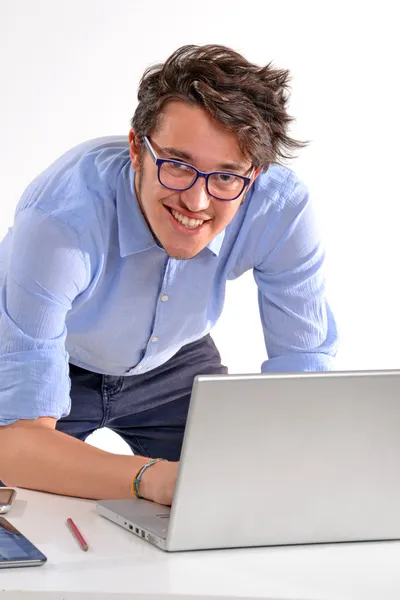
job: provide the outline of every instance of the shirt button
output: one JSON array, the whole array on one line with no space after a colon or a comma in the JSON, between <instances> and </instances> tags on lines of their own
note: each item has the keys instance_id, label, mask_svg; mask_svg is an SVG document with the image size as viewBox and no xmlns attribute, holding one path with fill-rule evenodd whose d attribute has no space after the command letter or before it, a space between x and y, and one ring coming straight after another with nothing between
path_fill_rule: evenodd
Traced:
<instances>
[{"instance_id":1,"label":"shirt button","mask_svg":"<svg viewBox=\"0 0 400 600\"><path fill-rule=\"evenodd\" d=\"M168 301L169 298L168 295L164 295L162 296L161 297L161 301L164 302Z\"/></svg>"},{"instance_id":2,"label":"shirt button","mask_svg":"<svg viewBox=\"0 0 400 600\"><path fill-rule=\"evenodd\" d=\"M156 336L153 336L151 339L151 340L153 343L158 341L160 339Z\"/></svg>"}]
</instances>

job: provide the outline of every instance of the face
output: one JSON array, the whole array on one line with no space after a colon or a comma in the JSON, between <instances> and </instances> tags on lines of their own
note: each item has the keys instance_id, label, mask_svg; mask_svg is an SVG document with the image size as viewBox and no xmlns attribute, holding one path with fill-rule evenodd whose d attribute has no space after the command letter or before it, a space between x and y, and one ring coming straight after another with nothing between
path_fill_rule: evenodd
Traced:
<instances>
[{"instance_id":1,"label":"face","mask_svg":"<svg viewBox=\"0 0 400 600\"><path fill-rule=\"evenodd\" d=\"M190 259L196 255L220 232L231 222L238 210L248 188L234 201L220 201L207 194L205 178L199 178L190 189L183 191L168 190L159 183L157 173L158 169L146 149L141 154L135 142L135 131L131 130L129 136L132 168L136 171L135 182L135 190L143 213L152 232L170 257L178 259ZM241 153L236 136L211 119L202 108L189 105L181 101L171 101L164 108L158 129L150 138L151 144L159 157L184 161L204 172L223 170L246 176L250 173L252 165ZM183 225L178 219L185 216L200 222L191 227Z\"/></svg>"}]
</instances>

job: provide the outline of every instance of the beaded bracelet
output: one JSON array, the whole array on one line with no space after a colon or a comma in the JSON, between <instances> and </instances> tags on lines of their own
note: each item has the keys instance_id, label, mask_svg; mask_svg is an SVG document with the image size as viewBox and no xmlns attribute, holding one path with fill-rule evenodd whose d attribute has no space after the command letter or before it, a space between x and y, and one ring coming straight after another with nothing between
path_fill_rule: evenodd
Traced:
<instances>
[{"instance_id":1,"label":"beaded bracelet","mask_svg":"<svg viewBox=\"0 0 400 600\"><path fill-rule=\"evenodd\" d=\"M140 493L139 488L140 482L143 475L146 470L153 465L161 461L166 461L166 459L161 458L157 458L151 460L140 468L133 479L131 485L131 491L134 497L138 499L143 499L143 497Z\"/></svg>"}]
</instances>

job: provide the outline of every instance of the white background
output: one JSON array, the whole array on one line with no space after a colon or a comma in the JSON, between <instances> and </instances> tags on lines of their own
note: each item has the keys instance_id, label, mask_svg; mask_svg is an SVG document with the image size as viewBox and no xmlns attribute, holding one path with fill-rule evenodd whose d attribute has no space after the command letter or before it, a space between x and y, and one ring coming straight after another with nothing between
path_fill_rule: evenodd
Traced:
<instances>
[{"instance_id":1,"label":"white background","mask_svg":"<svg viewBox=\"0 0 400 600\"><path fill-rule=\"evenodd\" d=\"M278 67L288 68L292 74L290 113L297 117L291 135L312 142L291 165L309 187L317 210L327 252L328 295L339 325L341 344L337 362L339 369L400 368L397 338L400 326L398 312L398 224L400 197L398 184L400 121L399 60L400 48L396 2L349 2L221 0L184 1L86 0L0 0L0 240L12 224L14 208L24 188L39 172L70 147L85 140L103 135L128 134L130 119L135 109L137 85L146 66L163 61L178 47L187 43L218 43L228 45L259 65L272 61ZM213 335L230 372L258 372L265 357L264 341L259 323L256 289L251 272L229 285L225 312ZM107 432L98 432L95 443L117 452L124 447Z\"/></svg>"}]
</instances>

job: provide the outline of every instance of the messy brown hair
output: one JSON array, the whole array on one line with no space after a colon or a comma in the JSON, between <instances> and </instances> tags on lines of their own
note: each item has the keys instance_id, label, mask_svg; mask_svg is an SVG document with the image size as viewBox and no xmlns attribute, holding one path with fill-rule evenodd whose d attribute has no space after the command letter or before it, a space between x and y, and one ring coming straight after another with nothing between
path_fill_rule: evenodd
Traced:
<instances>
[{"instance_id":1,"label":"messy brown hair","mask_svg":"<svg viewBox=\"0 0 400 600\"><path fill-rule=\"evenodd\" d=\"M294 119L287 114L290 74L288 70L275 68L271 62L262 68L249 62L241 55L228 47L218 45L185 45L178 49L162 64L157 64L147 69L142 76L138 91L138 104L130 126L135 129L139 139L156 131L160 121L160 114L165 104L171 100L182 100L190 104L199 106L206 110L212 118L237 135L239 146L244 156L251 162L254 167L266 170L271 163L279 163L291 158L294 151L303 147L308 143L292 139L288 134L289 125Z\"/></svg>"}]
</instances>

